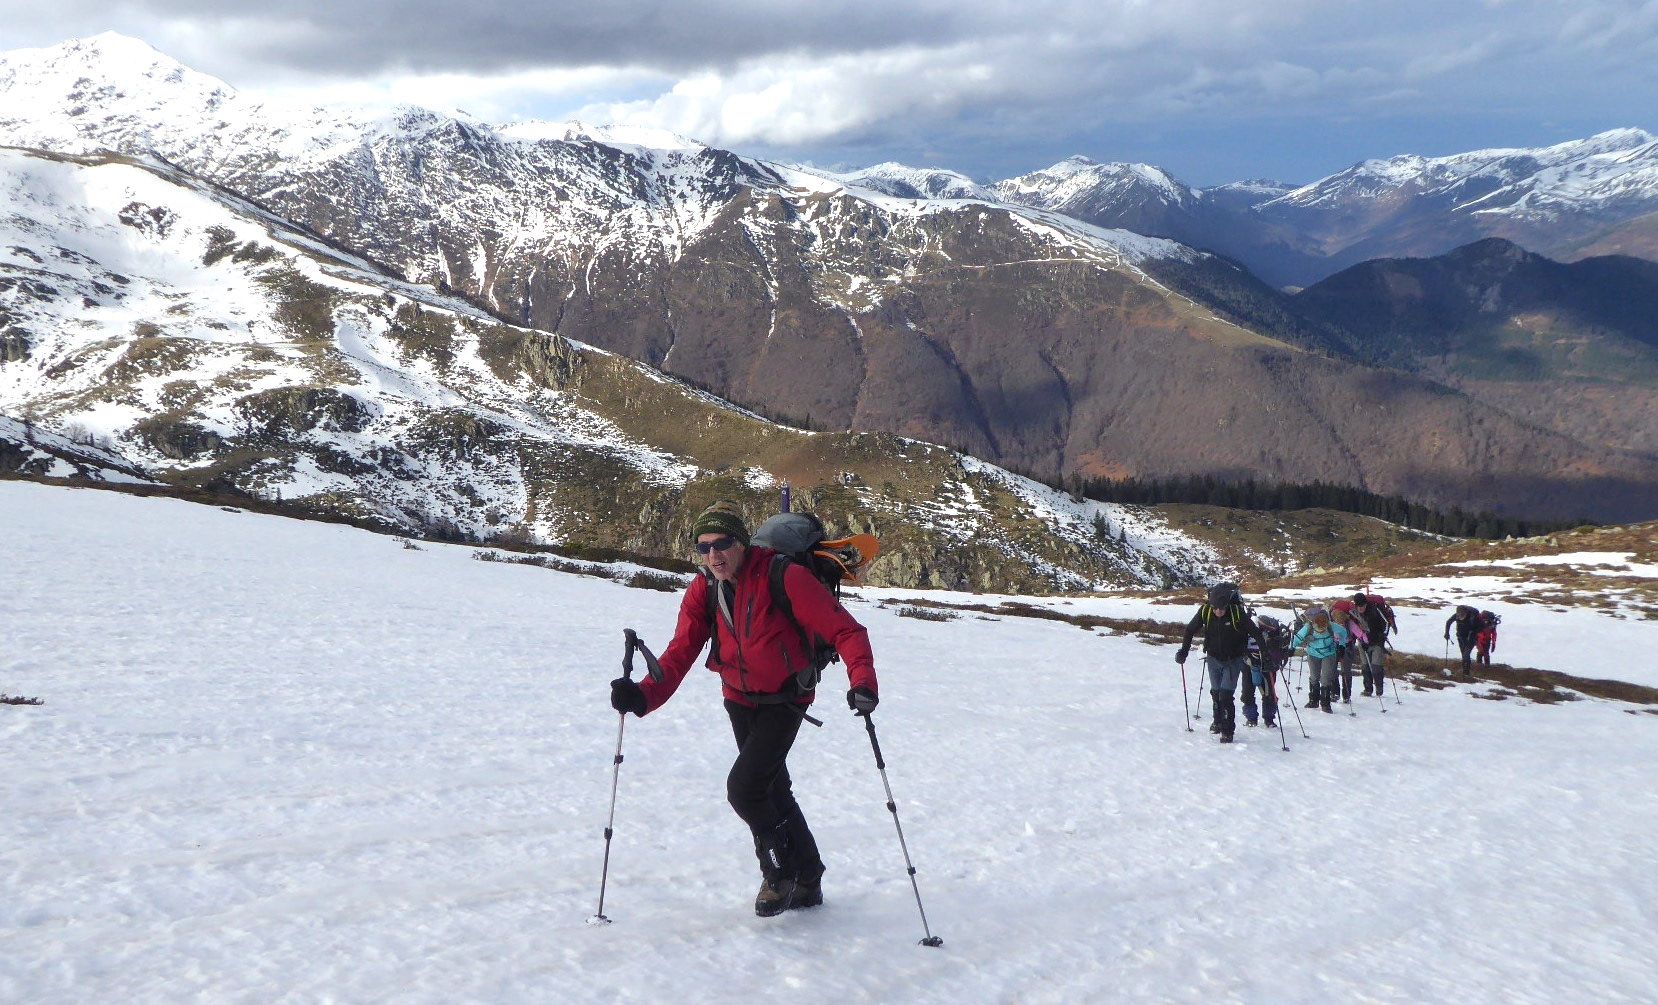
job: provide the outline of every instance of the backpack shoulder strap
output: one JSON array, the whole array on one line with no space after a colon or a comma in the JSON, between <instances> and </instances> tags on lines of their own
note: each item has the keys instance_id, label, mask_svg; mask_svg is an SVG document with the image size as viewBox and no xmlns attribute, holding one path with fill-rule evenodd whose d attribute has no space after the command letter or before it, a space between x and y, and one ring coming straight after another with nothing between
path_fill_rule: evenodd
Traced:
<instances>
[{"instance_id":1,"label":"backpack shoulder strap","mask_svg":"<svg viewBox=\"0 0 1658 1005\"><path fill-rule=\"evenodd\" d=\"M781 610L796 627L801 628L795 618L791 600L786 592L785 579L788 566L794 563L790 557L781 553L775 553L772 558L768 573L770 594L774 606Z\"/></svg>"},{"instance_id":2,"label":"backpack shoulder strap","mask_svg":"<svg viewBox=\"0 0 1658 1005\"><path fill-rule=\"evenodd\" d=\"M717 663L720 659L720 649L718 624L719 620L717 591L720 587L719 581L704 567L699 571L706 585L705 594L705 618L709 629L710 647L709 659Z\"/></svg>"}]
</instances>

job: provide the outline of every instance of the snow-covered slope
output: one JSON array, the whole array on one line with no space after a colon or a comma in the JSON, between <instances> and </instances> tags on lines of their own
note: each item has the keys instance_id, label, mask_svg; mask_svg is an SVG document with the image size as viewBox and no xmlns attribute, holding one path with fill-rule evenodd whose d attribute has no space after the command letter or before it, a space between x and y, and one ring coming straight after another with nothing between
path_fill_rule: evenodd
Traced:
<instances>
[{"instance_id":1,"label":"snow-covered slope","mask_svg":"<svg viewBox=\"0 0 1658 1005\"><path fill-rule=\"evenodd\" d=\"M1546 706L1469 699L1470 690L1408 691L1388 715L1305 716L1309 738L1246 729L1232 748L1183 730L1173 648L1046 621L984 615L934 623L852 600L872 635L883 699L875 721L937 950L915 945L923 932L866 737L827 679L823 729L803 731L790 765L828 863L824 907L763 921L750 912L757 875L746 832L724 804L731 741L711 675L696 671L665 710L627 725L604 926L593 928L617 726L606 700L627 626L660 648L674 619L675 596L531 568L473 561L465 548L413 549L353 530L97 492L0 483L0 519L8 529L0 589L9 601L0 690L44 698L42 707L0 707L9 767L1 774L0 997L8 1001L735 1001L785 996L794 1002L1635 1002L1647 999L1658 961L1646 913L1658 894L1648 848L1658 817L1647 774L1658 753L1658 719L1606 700Z\"/></svg>"},{"instance_id":2,"label":"snow-covered slope","mask_svg":"<svg viewBox=\"0 0 1658 1005\"><path fill-rule=\"evenodd\" d=\"M391 524L477 533L500 521L529 521L537 538L565 540L555 508L537 507L523 473L524 448L566 458L596 452L645 477L683 486L695 468L635 440L566 395L531 390L487 368L477 341L506 333L496 322L465 304L395 282L256 209L160 166L107 157L69 159L0 150L0 264L9 329L26 346L22 357L0 366L0 407L14 415L35 415L51 427L83 431L143 469L200 470L260 496L290 499L343 493ZM471 357L452 367L432 357L459 349ZM222 471L227 456L243 454L241 471ZM458 342L437 344L444 330Z\"/></svg>"}]
</instances>

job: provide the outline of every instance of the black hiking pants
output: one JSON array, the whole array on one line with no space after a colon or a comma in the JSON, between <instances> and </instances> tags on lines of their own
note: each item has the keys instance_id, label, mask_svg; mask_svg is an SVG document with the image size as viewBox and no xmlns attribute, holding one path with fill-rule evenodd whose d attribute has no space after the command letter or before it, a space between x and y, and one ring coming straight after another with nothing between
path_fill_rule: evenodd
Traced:
<instances>
[{"instance_id":1,"label":"black hiking pants","mask_svg":"<svg viewBox=\"0 0 1658 1005\"><path fill-rule=\"evenodd\" d=\"M801 880L811 885L819 881L824 870L815 840L794 797L786 760L803 721L798 706L777 704L749 707L726 699L725 704L739 752L728 774L727 792L730 805L750 828L757 841L783 826L786 835L789 862Z\"/></svg>"}]
</instances>

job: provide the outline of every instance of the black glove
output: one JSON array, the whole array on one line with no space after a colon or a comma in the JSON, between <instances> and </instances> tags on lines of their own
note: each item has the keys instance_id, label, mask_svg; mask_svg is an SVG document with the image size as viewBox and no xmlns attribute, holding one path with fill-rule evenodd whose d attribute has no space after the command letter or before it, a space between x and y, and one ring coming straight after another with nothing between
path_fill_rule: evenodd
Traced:
<instances>
[{"instance_id":1,"label":"black glove","mask_svg":"<svg viewBox=\"0 0 1658 1005\"><path fill-rule=\"evenodd\" d=\"M854 687L847 692L847 704L854 714L860 716L868 716L874 711L878 704L878 696L871 690L861 687Z\"/></svg>"},{"instance_id":2,"label":"black glove","mask_svg":"<svg viewBox=\"0 0 1658 1005\"><path fill-rule=\"evenodd\" d=\"M620 713L632 712L637 716L643 716L646 711L646 700L639 685L626 677L621 677L611 681L611 706Z\"/></svg>"},{"instance_id":3,"label":"black glove","mask_svg":"<svg viewBox=\"0 0 1658 1005\"><path fill-rule=\"evenodd\" d=\"M1177 653L1176 662L1183 665L1187 660L1189 653L1189 649L1183 648Z\"/></svg>"},{"instance_id":4,"label":"black glove","mask_svg":"<svg viewBox=\"0 0 1658 1005\"><path fill-rule=\"evenodd\" d=\"M1449 641L1449 634L1450 633L1446 632L1443 637L1445 641Z\"/></svg>"}]
</instances>

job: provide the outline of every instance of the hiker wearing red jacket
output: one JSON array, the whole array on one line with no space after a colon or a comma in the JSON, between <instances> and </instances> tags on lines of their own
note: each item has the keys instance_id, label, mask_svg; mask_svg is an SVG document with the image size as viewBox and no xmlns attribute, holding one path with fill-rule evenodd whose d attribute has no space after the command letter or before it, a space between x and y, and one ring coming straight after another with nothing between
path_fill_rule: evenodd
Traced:
<instances>
[{"instance_id":1,"label":"hiker wearing red jacket","mask_svg":"<svg viewBox=\"0 0 1658 1005\"><path fill-rule=\"evenodd\" d=\"M1475 640L1477 648L1477 663L1488 671L1491 665L1491 655L1494 651L1497 639L1497 628L1500 618L1490 611L1481 611L1478 616L1478 629Z\"/></svg>"},{"instance_id":2,"label":"hiker wearing red jacket","mask_svg":"<svg viewBox=\"0 0 1658 1005\"><path fill-rule=\"evenodd\" d=\"M662 681L615 679L610 702L616 710L645 716L668 702L711 637L716 644L705 665L721 677L724 703L740 751L727 777L728 801L752 832L764 879L754 907L760 917L820 904L823 866L814 838L794 796L786 760L814 694L813 656L808 637L832 643L846 666L851 685L846 701L856 715L869 715L879 702L872 653L866 631L806 568L792 563L784 569L783 585L794 619L775 604L769 582L774 551L749 544L749 532L735 504L721 501L702 511L691 533L706 570L690 584L681 601L675 635L659 659Z\"/></svg>"}]
</instances>

